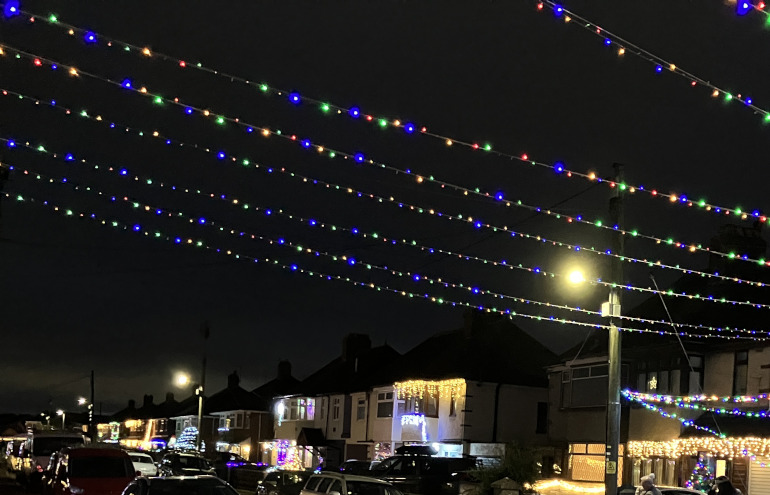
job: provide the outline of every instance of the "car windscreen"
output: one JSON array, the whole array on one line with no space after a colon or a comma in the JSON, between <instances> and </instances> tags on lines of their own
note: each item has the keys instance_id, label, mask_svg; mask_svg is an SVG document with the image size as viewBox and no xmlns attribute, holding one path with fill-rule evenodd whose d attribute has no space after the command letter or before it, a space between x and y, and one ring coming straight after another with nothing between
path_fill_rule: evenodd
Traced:
<instances>
[{"instance_id":1,"label":"car windscreen","mask_svg":"<svg viewBox=\"0 0 770 495\"><path fill-rule=\"evenodd\" d=\"M347 480L347 495L391 495L388 491L389 486L385 484L365 481L361 481Z\"/></svg>"},{"instance_id":2,"label":"car windscreen","mask_svg":"<svg viewBox=\"0 0 770 495\"><path fill-rule=\"evenodd\" d=\"M85 445L82 437L38 437L33 439L33 455L40 456L49 456L54 452L58 451L66 447L79 446Z\"/></svg>"},{"instance_id":3,"label":"car windscreen","mask_svg":"<svg viewBox=\"0 0 770 495\"><path fill-rule=\"evenodd\" d=\"M103 457L71 457L69 460L69 474L71 478L125 478L134 476L134 471L130 459L122 457L109 456Z\"/></svg>"},{"instance_id":4,"label":"car windscreen","mask_svg":"<svg viewBox=\"0 0 770 495\"><path fill-rule=\"evenodd\" d=\"M198 480L153 480L149 487L147 495L240 495L236 490L216 479L200 479Z\"/></svg>"},{"instance_id":5,"label":"car windscreen","mask_svg":"<svg viewBox=\"0 0 770 495\"><path fill-rule=\"evenodd\" d=\"M141 463L154 464L152 458L148 456L136 455L130 455L132 462L137 463Z\"/></svg>"}]
</instances>

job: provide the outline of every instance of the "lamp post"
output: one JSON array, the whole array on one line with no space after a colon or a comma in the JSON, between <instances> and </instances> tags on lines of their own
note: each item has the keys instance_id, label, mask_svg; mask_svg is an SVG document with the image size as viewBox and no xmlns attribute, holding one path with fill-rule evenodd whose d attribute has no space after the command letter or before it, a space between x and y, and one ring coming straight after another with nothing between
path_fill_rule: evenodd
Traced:
<instances>
[{"instance_id":1,"label":"lamp post","mask_svg":"<svg viewBox=\"0 0 770 495\"><path fill-rule=\"evenodd\" d=\"M63 431L65 428L65 423L66 413L64 410L60 409L56 411L56 413L57 415L62 417L62 425L61 427Z\"/></svg>"},{"instance_id":2,"label":"lamp post","mask_svg":"<svg viewBox=\"0 0 770 495\"><path fill-rule=\"evenodd\" d=\"M88 435L92 441L96 441L96 435L94 430L93 421L93 408L94 406L92 401L88 401L85 397L79 397L76 403L80 406L87 406L88 414Z\"/></svg>"},{"instance_id":3,"label":"lamp post","mask_svg":"<svg viewBox=\"0 0 770 495\"><path fill-rule=\"evenodd\" d=\"M196 450L200 451L201 445L201 429L202 423L203 401L203 393L204 389L202 384L194 384L194 392L198 399L197 427L196 444ZM189 374L183 373L177 373L175 380L177 386L182 387L192 384Z\"/></svg>"},{"instance_id":4,"label":"lamp post","mask_svg":"<svg viewBox=\"0 0 770 495\"><path fill-rule=\"evenodd\" d=\"M623 218L623 165L615 163L615 185L609 204L611 226L615 225L617 231L612 233L611 249L617 255L611 259L611 267L610 288L608 301L602 305L602 316L609 318L608 353L608 392L606 426L605 480L605 495L616 495L618 484L618 467L621 413L620 402L621 346L621 335L616 323L617 319L621 316L621 303L619 286L622 282L622 265L620 259L624 253L624 242L621 234Z\"/></svg>"}]
</instances>

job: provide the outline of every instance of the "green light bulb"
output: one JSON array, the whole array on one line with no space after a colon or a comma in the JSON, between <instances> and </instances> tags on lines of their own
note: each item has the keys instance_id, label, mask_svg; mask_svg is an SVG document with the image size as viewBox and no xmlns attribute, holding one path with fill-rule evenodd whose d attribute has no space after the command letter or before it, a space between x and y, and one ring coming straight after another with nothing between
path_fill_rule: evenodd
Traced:
<instances>
[{"instance_id":1,"label":"green light bulb","mask_svg":"<svg viewBox=\"0 0 770 495\"><path fill-rule=\"evenodd\" d=\"M52 13L49 17L49 22L54 23L58 22L58 18L53 14Z\"/></svg>"},{"instance_id":2,"label":"green light bulb","mask_svg":"<svg viewBox=\"0 0 770 495\"><path fill-rule=\"evenodd\" d=\"M330 105L326 103L323 103L321 106L321 110L325 113L329 111L330 109Z\"/></svg>"},{"instance_id":3,"label":"green light bulb","mask_svg":"<svg viewBox=\"0 0 770 495\"><path fill-rule=\"evenodd\" d=\"M260 90L264 92L267 92L269 88L268 85L264 84L261 84L260 86Z\"/></svg>"},{"instance_id":4,"label":"green light bulb","mask_svg":"<svg viewBox=\"0 0 770 495\"><path fill-rule=\"evenodd\" d=\"M380 127L387 127L388 123L386 119L379 119L378 124L379 122Z\"/></svg>"},{"instance_id":5,"label":"green light bulb","mask_svg":"<svg viewBox=\"0 0 770 495\"><path fill-rule=\"evenodd\" d=\"M725 93L725 100L728 101L732 100L733 96L729 93Z\"/></svg>"},{"instance_id":6,"label":"green light bulb","mask_svg":"<svg viewBox=\"0 0 770 495\"><path fill-rule=\"evenodd\" d=\"M222 116L218 117L216 121L218 123L216 124L223 125L225 122L225 120Z\"/></svg>"},{"instance_id":7,"label":"green light bulb","mask_svg":"<svg viewBox=\"0 0 770 495\"><path fill-rule=\"evenodd\" d=\"M163 101L162 97L158 96L157 95L154 99L154 103L159 105L163 103Z\"/></svg>"}]
</instances>

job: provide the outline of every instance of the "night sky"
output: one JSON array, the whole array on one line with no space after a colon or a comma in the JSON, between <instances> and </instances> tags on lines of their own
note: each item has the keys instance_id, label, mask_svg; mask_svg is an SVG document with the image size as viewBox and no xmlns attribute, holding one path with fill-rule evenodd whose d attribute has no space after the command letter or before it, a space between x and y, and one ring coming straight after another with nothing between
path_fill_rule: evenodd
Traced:
<instances>
[{"instance_id":1,"label":"night sky","mask_svg":"<svg viewBox=\"0 0 770 495\"><path fill-rule=\"evenodd\" d=\"M45 409L75 409L76 397L89 394L88 375L95 370L97 404L108 414L147 393L160 402L167 391L187 397L171 383L174 371L198 372L205 347L208 391L224 388L226 375L237 369L247 390L274 378L279 360L289 359L300 380L339 354L346 333L369 333L374 345L388 344L403 353L431 335L462 326L465 304L591 322L598 318L478 293L470 288L535 301L597 309L607 290L599 286L571 289L541 272L562 273L581 263L592 278L607 278L608 257L549 245L532 237L608 249L610 231L563 220L568 216L608 222L609 186L516 159L524 153L537 162L611 179L614 163L623 163L626 183L732 208L767 211L769 125L762 124L763 114L734 99L713 96L705 81L770 111L770 35L764 12L737 17L734 5L718 2L573 0L563 6L613 34L611 43L533 1L264 1L192 2L188 0L56 2L28 0L20 8L41 17L20 16L0 22L0 87L10 93L0 96L0 163L13 169L2 200L0 411L37 413ZM625 197L625 225L649 236L706 244L725 221L744 222L638 193ZM558 353L582 341L588 328L515 317L513 321ZM639 237L626 240L626 254L704 270L708 258ZM698 78L698 83L633 54L632 43ZM625 265L624 282L641 287L651 286L646 266ZM94 43L44 21L53 12L61 22L95 33ZM680 273L656 268L655 277L665 287ZM473 225L476 221L530 235L523 238ZM514 205L516 201L560 213L561 219ZM623 303L627 309L642 299L629 292ZM151 48L150 57L124 45ZM211 329L206 343L200 329L205 321ZM492 266L502 260L525 270Z\"/></svg>"}]
</instances>

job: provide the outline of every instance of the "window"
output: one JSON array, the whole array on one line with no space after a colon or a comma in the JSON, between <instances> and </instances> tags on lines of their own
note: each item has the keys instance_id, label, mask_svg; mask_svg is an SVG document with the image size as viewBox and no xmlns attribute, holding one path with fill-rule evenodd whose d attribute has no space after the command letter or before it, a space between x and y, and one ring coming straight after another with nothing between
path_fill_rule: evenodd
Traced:
<instances>
[{"instance_id":1,"label":"window","mask_svg":"<svg viewBox=\"0 0 770 495\"><path fill-rule=\"evenodd\" d=\"M338 420L340 417L340 399L335 397L332 401L332 415L331 419L334 420Z\"/></svg>"},{"instance_id":2,"label":"window","mask_svg":"<svg viewBox=\"0 0 770 495\"><path fill-rule=\"evenodd\" d=\"M562 373L562 386L561 407L592 407L605 405L607 401L608 381L608 365L598 365L578 367Z\"/></svg>"},{"instance_id":3,"label":"window","mask_svg":"<svg viewBox=\"0 0 770 495\"><path fill-rule=\"evenodd\" d=\"M359 420L364 420L366 417L366 407L365 400L363 399L358 399L357 404L357 410L356 419Z\"/></svg>"},{"instance_id":4,"label":"window","mask_svg":"<svg viewBox=\"0 0 770 495\"><path fill-rule=\"evenodd\" d=\"M540 434L547 433L548 407L548 402L537 402L536 430L535 433Z\"/></svg>"},{"instance_id":5,"label":"window","mask_svg":"<svg viewBox=\"0 0 770 495\"><path fill-rule=\"evenodd\" d=\"M328 491L330 492L335 491L339 493L342 493L342 486L340 481L338 480L334 480L330 487Z\"/></svg>"},{"instance_id":6,"label":"window","mask_svg":"<svg viewBox=\"0 0 770 495\"><path fill-rule=\"evenodd\" d=\"M748 363L748 351L739 351L735 353L734 362L733 387L733 395L745 395L747 391Z\"/></svg>"},{"instance_id":7,"label":"window","mask_svg":"<svg viewBox=\"0 0 770 495\"><path fill-rule=\"evenodd\" d=\"M430 417L437 418L439 414L439 395L429 395L423 398L425 416Z\"/></svg>"},{"instance_id":8,"label":"window","mask_svg":"<svg viewBox=\"0 0 770 495\"><path fill-rule=\"evenodd\" d=\"M378 393L377 400L377 417L380 418L393 417L393 392L385 392L383 393Z\"/></svg>"},{"instance_id":9,"label":"window","mask_svg":"<svg viewBox=\"0 0 770 495\"><path fill-rule=\"evenodd\" d=\"M317 491L326 493L327 489L333 480L334 479L330 478L327 477L322 479L321 483L318 486L316 490Z\"/></svg>"},{"instance_id":10,"label":"window","mask_svg":"<svg viewBox=\"0 0 770 495\"><path fill-rule=\"evenodd\" d=\"M243 413L237 413L236 415L235 428L243 428Z\"/></svg>"},{"instance_id":11,"label":"window","mask_svg":"<svg viewBox=\"0 0 770 495\"><path fill-rule=\"evenodd\" d=\"M458 398L454 394L450 397L449 412L449 416L456 416L457 412L457 402Z\"/></svg>"}]
</instances>

